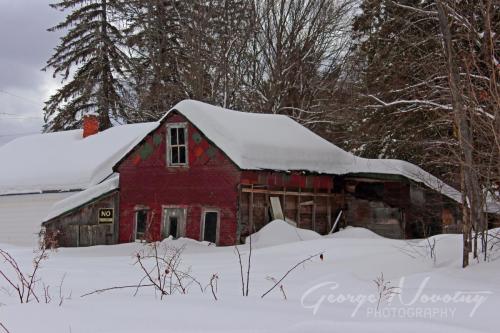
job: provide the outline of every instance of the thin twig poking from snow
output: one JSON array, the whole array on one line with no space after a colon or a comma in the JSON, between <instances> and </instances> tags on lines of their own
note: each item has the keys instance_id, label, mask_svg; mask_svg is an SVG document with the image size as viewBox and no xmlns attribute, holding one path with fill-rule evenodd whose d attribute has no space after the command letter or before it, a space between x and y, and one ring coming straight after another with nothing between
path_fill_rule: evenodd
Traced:
<instances>
[{"instance_id":1,"label":"thin twig poking from snow","mask_svg":"<svg viewBox=\"0 0 500 333\"><path fill-rule=\"evenodd\" d=\"M33 259L33 268L29 273L24 273L21 269L15 258L9 253L1 249L0 250L0 256L4 261L13 273L14 277L9 277L9 275L0 269L1 280L5 281L9 285L15 290L19 298L20 303L29 303L33 298L37 303L41 302L35 291L36 285L39 281L37 274L43 260L48 258L46 245L42 243L40 250L38 251Z\"/></svg>"},{"instance_id":2,"label":"thin twig poking from snow","mask_svg":"<svg viewBox=\"0 0 500 333\"><path fill-rule=\"evenodd\" d=\"M209 284L205 289L209 286L210 286L212 294L215 300L217 301L218 299L216 295L218 287L218 278L219 280L218 274L213 274L209 282Z\"/></svg>"},{"instance_id":3,"label":"thin twig poking from snow","mask_svg":"<svg viewBox=\"0 0 500 333\"><path fill-rule=\"evenodd\" d=\"M283 284L280 284L280 290L282 294L284 300L287 300L286 292L285 292ZM274 283L278 283L276 279L274 277L270 276L269 276L265 279L267 279L273 282Z\"/></svg>"},{"instance_id":4,"label":"thin twig poking from snow","mask_svg":"<svg viewBox=\"0 0 500 333\"><path fill-rule=\"evenodd\" d=\"M63 285L66 277L66 273L64 273L61 279L61 281L59 285L59 301L58 305L61 306L62 306L64 301L67 299L71 299L71 297L72 293L71 293L67 296L66 297L63 293Z\"/></svg>"},{"instance_id":5,"label":"thin twig poking from snow","mask_svg":"<svg viewBox=\"0 0 500 333\"><path fill-rule=\"evenodd\" d=\"M375 284L377 288L378 301L377 304L377 310L379 310L380 304L383 301L389 301L396 295L400 293L399 289L398 287L390 286L390 281L386 281L383 275L383 273L381 273L380 277L378 277L373 281Z\"/></svg>"},{"instance_id":6,"label":"thin twig poking from snow","mask_svg":"<svg viewBox=\"0 0 500 333\"><path fill-rule=\"evenodd\" d=\"M246 286L246 291L245 296L248 296L249 294L249 287L250 273L251 265L252 247L252 236L250 233L249 240L249 247L248 262L247 267Z\"/></svg>"},{"instance_id":7,"label":"thin twig poking from snow","mask_svg":"<svg viewBox=\"0 0 500 333\"><path fill-rule=\"evenodd\" d=\"M242 263L241 254L239 250L237 245L235 245L235 249L237 253L240 269L241 282L242 290L242 296L245 296L245 283L244 278L243 267Z\"/></svg>"},{"instance_id":8,"label":"thin twig poking from snow","mask_svg":"<svg viewBox=\"0 0 500 333\"><path fill-rule=\"evenodd\" d=\"M10 332L0 321L0 328L2 328L3 329L5 333L10 333Z\"/></svg>"},{"instance_id":9,"label":"thin twig poking from snow","mask_svg":"<svg viewBox=\"0 0 500 333\"><path fill-rule=\"evenodd\" d=\"M263 298L275 288L279 284L294 270L299 266L304 263L311 260L315 257L318 257L322 255L324 253L322 252L312 255L301 261L296 264L285 273L282 278L277 281L272 287L261 296L261 298Z\"/></svg>"},{"instance_id":10,"label":"thin twig poking from snow","mask_svg":"<svg viewBox=\"0 0 500 333\"><path fill-rule=\"evenodd\" d=\"M153 284L145 284L141 285L136 285L116 286L107 288L99 289L93 291L82 295L79 297L84 297L95 294L99 294L108 291L120 289L137 288L145 287L149 287L156 286Z\"/></svg>"},{"instance_id":11,"label":"thin twig poking from snow","mask_svg":"<svg viewBox=\"0 0 500 333\"><path fill-rule=\"evenodd\" d=\"M173 247L165 246L160 253L158 250L159 243L155 242L147 245L140 251L135 254L136 262L133 264L138 266L143 275L138 284L111 287L92 291L81 296L82 297L116 289L135 288L134 296L137 295L139 288L148 287L153 287L154 291L160 293L160 299L167 295L171 295L177 292L186 295L191 285L197 285L202 293L204 292L203 287L199 281L190 274L190 268L182 269L182 253L185 247ZM152 267L148 267L147 261L152 261ZM143 284L144 281L150 281L147 284Z\"/></svg>"},{"instance_id":12,"label":"thin twig poking from snow","mask_svg":"<svg viewBox=\"0 0 500 333\"><path fill-rule=\"evenodd\" d=\"M393 246L404 254L414 259L418 258L417 257L425 259L427 258L432 260L432 261L435 266L437 261L436 244L437 242L435 238L426 237L425 239L426 243L424 245L418 244L414 244L410 241L405 241L406 245L405 247Z\"/></svg>"}]
</instances>

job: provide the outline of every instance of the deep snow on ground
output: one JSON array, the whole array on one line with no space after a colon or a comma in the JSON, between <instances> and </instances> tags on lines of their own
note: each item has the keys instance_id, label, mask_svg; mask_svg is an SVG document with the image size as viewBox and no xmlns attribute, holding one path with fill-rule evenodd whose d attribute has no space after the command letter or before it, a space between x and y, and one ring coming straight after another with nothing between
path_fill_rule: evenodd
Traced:
<instances>
[{"instance_id":1,"label":"deep snow on ground","mask_svg":"<svg viewBox=\"0 0 500 333\"><path fill-rule=\"evenodd\" d=\"M273 246L300 241L318 239L322 238L319 234L311 230L297 228L282 220L276 220L268 224L251 236L252 244L253 248L257 248ZM245 242L249 244L250 240L248 237Z\"/></svg>"},{"instance_id":2,"label":"deep snow on ground","mask_svg":"<svg viewBox=\"0 0 500 333\"><path fill-rule=\"evenodd\" d=\"M348 228L330 236L322 237L292 227L282 221L275 221L252 237L253 250L249 291L250 297L241 296L240 269L234 247L217 247L187 239L166 240L160 246L185 247L182 258L184 267L191 266L191 274L206 286L212 274L218 273L218 301L214 300L208 288L203 294L198 287L192 285L187 295L167 296L162 300L150 289L142 289L135 297L133 289L111 291L82 298L82 294L100 288L138 283L142 275L134 262L134 254L146 245L137 243L83 248L63 248L51 253L40 272L40 277L50 288L53 300L50 304L18 304L15 295L0 290L0 321L12 332L234 332L440 332L444 331L463 332L498 332L498 320L496 315L500 306L500 259L485 263L475 263L465 270L460 268L461 239L459 235L436 235L436 262L424 256L411 257L412 249L425 250L426 240L409 241L384 239L362 228ZM376 304L366 297L377 293L374 281L380 274L395 287L402 283L400 291L390 304L383 302L375 316ZM315 258L294 270L282 283L288 299L284 300L279 289L275 289L262 300L261 295L272 286L269 276L279 279L291 267L304 258L319 252L324 252L324 259ZM0 248L7 250L26 268L30 268L33 252L31 248L0 243ZM72 296L59 307L59 284L65 274L62 294ZM249 243L239 247L246 268ZM308 239L301 240L293 236L308 234ZM456 293L467 293L467 298L458 297ZM6 269L5 264L0 262L0 269ZM5 281L0 280L0 286L6 287Z\"/></svg>"}]
</instances>

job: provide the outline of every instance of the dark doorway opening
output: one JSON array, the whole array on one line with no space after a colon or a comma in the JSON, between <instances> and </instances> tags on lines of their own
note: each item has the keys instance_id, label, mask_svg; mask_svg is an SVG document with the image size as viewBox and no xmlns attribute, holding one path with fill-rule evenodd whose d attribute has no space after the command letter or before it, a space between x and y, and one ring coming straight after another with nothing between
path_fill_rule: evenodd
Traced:
<instances>
[{"instance_id":1,"label":"dark doorway opening","mask_svg":"<svg viewBox=\"0 0 500 333\"><path fill-rule=\"evenodd\" d=\"M179 237L178 236L178 218L173 216L170 216L169 219L169 235L167 236L172 236L175 238Z\"/></svg>"},{"instance_id":2,"label":"dark doorway opening","mask_svg":"<svg viewBox=\"0 0 500 333\"><path fill-rule=\"evenodd\" d=\"M218 212L212 212L214 211L210 212L205 212L204 219L204 231L203 240L206 241L213 243L216 243L217 239L217 232L218 216Z\"/></svg>"},{"instance_id":3,"label":"dark doorway opening","mask_svg":"<svg viewBox=\"0 0 500 333\"><path fill-rule=\"evenodd\" d=\"M139 240L144 240L146 232L147 226L148 211L146 210L139 210L137 211L136 212L136 239Z\"/></svg>"},{"instance_id":4,"label":"dark doorway opening","mask_svg":"<svg viewBox=\"0 0 500 333\"><path fill-rule=\"evenodd\" d=\"M185 232L187 209L185 208L173 207L169 207L163 209L162 235L162 239L167 238L171 236L174 238L185 237Z\"/></svg>"}]
</instances>

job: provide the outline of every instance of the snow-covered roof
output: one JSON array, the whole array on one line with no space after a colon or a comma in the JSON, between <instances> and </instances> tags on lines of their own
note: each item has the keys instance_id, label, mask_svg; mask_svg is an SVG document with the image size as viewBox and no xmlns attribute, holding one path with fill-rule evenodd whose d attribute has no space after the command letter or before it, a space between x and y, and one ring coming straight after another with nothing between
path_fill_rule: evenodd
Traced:
<instances>
[{"instance_id":1,"label":"snow-covered roof","mask_svg":"<svg viewBox=\"0 0 500 333\"><path fill-rule=\"evenodd\" d=\"M83 191L77 193L62 200L55 203L50 209L47 215L43 221L48 221L54 218L73 210L90 202L98 198L119 188L119 174L113 174L110 178L106 180L99 184L90 187Z\"/></svg>"},{"instance_id":2,"label":"snow-covered roof","mask_svg":"<svg viewBox=\"0 0 500 333\"><path fill-rule=\"evenodd\" d=\"M253 113L234 111L191 100L185 100L172 107L182 114L199 129L213 142L237 165L242 169L253 170L264 169L285 171L294 170L302 170L321 173L329 173L340 170L348 170L356 158L351 154L334 145L288 117L284 115Z\"/></svg>"},{"instance_id":3,"label":"snow-covered roof","mask_svg":"<svg viewBox=\"0 0 500 333\"><path fill-rule=\"evenodd\" d=\"M251 113L230 110L200 102L191 100L185 100L174 106L172 110L176 110L183 115L191 122L210 140L217 146L237 165L242 169L249 170L257 170L261 169L283 171L305 171L328 174L341 175L357 173L374 173L403 176L416 182L421 183L459 202L462 200L459 192L419 167L408 162L397 160L361 158L343 150L286 116L282 115Z\"/></svg>"},{"instance_id":4,"label":"snow-covered roof","mask_svg":"<svg viewBox=\"0 0 500 333\"><path fill-rule=\"evenodd\" d=\"M399 175L424 185L460 203L462 202L461 193L454 188L448 185L439 179L418 166L403 160L387 159L368 159L356 157L356 161L352 166L350 173L367 173L376 174Z\"/></svg>"},{"instance_id":5,"label":"snow-covered roof","mask_svg":"<svg viewBox=\"0 0 500 333\"><path fill-rule=\"evenodd\" d=\"M82 130L73 130L53 133L32 135L19 138L0 147L0 195L54 191L82 190L99 183L112 174L112 167L120 158L125 153L136 145L150 131L156 127L157 123L144 123L116 126L86 138L82 138Z\"/></svg>"},{"instance_id":6,"label":"snow-covered roof","mask_svg":"<svg viewBox=\"0 0 500 333\"><path fill-rule=\"evenodd\" d=\"M341 175L356 173L372 173L400 175L421 183L460 202L460 193L417 166L404 161L367 159L361 158L343 150L284 115L248 113L230 110L200 102L191 100L186 100L177 104L165 116L175 110L182 114L231 159L240 169L249 170L306 171L318 173ZM119 161L148 134L160 125L160 122L117 126L86 138L82 138L82 129L55 133L26 136L10 142L0 148L2 159L0 166L0 195L52 191L83 190L95 186L111 175L113 166Z\"/></svg>"}]
</instances>

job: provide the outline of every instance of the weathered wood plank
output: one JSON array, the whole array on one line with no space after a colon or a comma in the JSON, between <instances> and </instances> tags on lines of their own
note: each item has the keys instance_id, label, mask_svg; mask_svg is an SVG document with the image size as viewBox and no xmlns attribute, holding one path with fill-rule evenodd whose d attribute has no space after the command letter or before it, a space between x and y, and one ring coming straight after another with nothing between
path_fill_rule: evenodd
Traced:
<instances>
[{"instance_id":1,"label":"weathered wood plank","mask_svg":"<svg viewBox=\"0 0 500 333\"><path fill-rule=\"evenodd\" d=\"M249 230L248 230L250 234L253 233L254 229L253 219L254 199L254 193L256 193L252 191L251 193L250 191L249 202L249 215L248 213L249 219L249 227L248 225ZM253 190L253 184L251 189ZM243 192L245 192L244 190L243 188Z\"/></svg>"},{"instance_id":2,"label":"weathered wood plank","mask_svg":"<svg viewBox=\"0 0 500 333\"><path fill-rule=\"evenodd\" d=\"M321 193L305 192L290 191L272 190L263 189L249 188L244 188L243 187L242 192L247 193L257 193L264 194L268 193L270 195L284 195L286 191L286 195L299 196L297 195L303 196L307 196L330 197L334 197L338 195L334 193L325 193L319 192Z\"/></svg>"}]
</instances>

